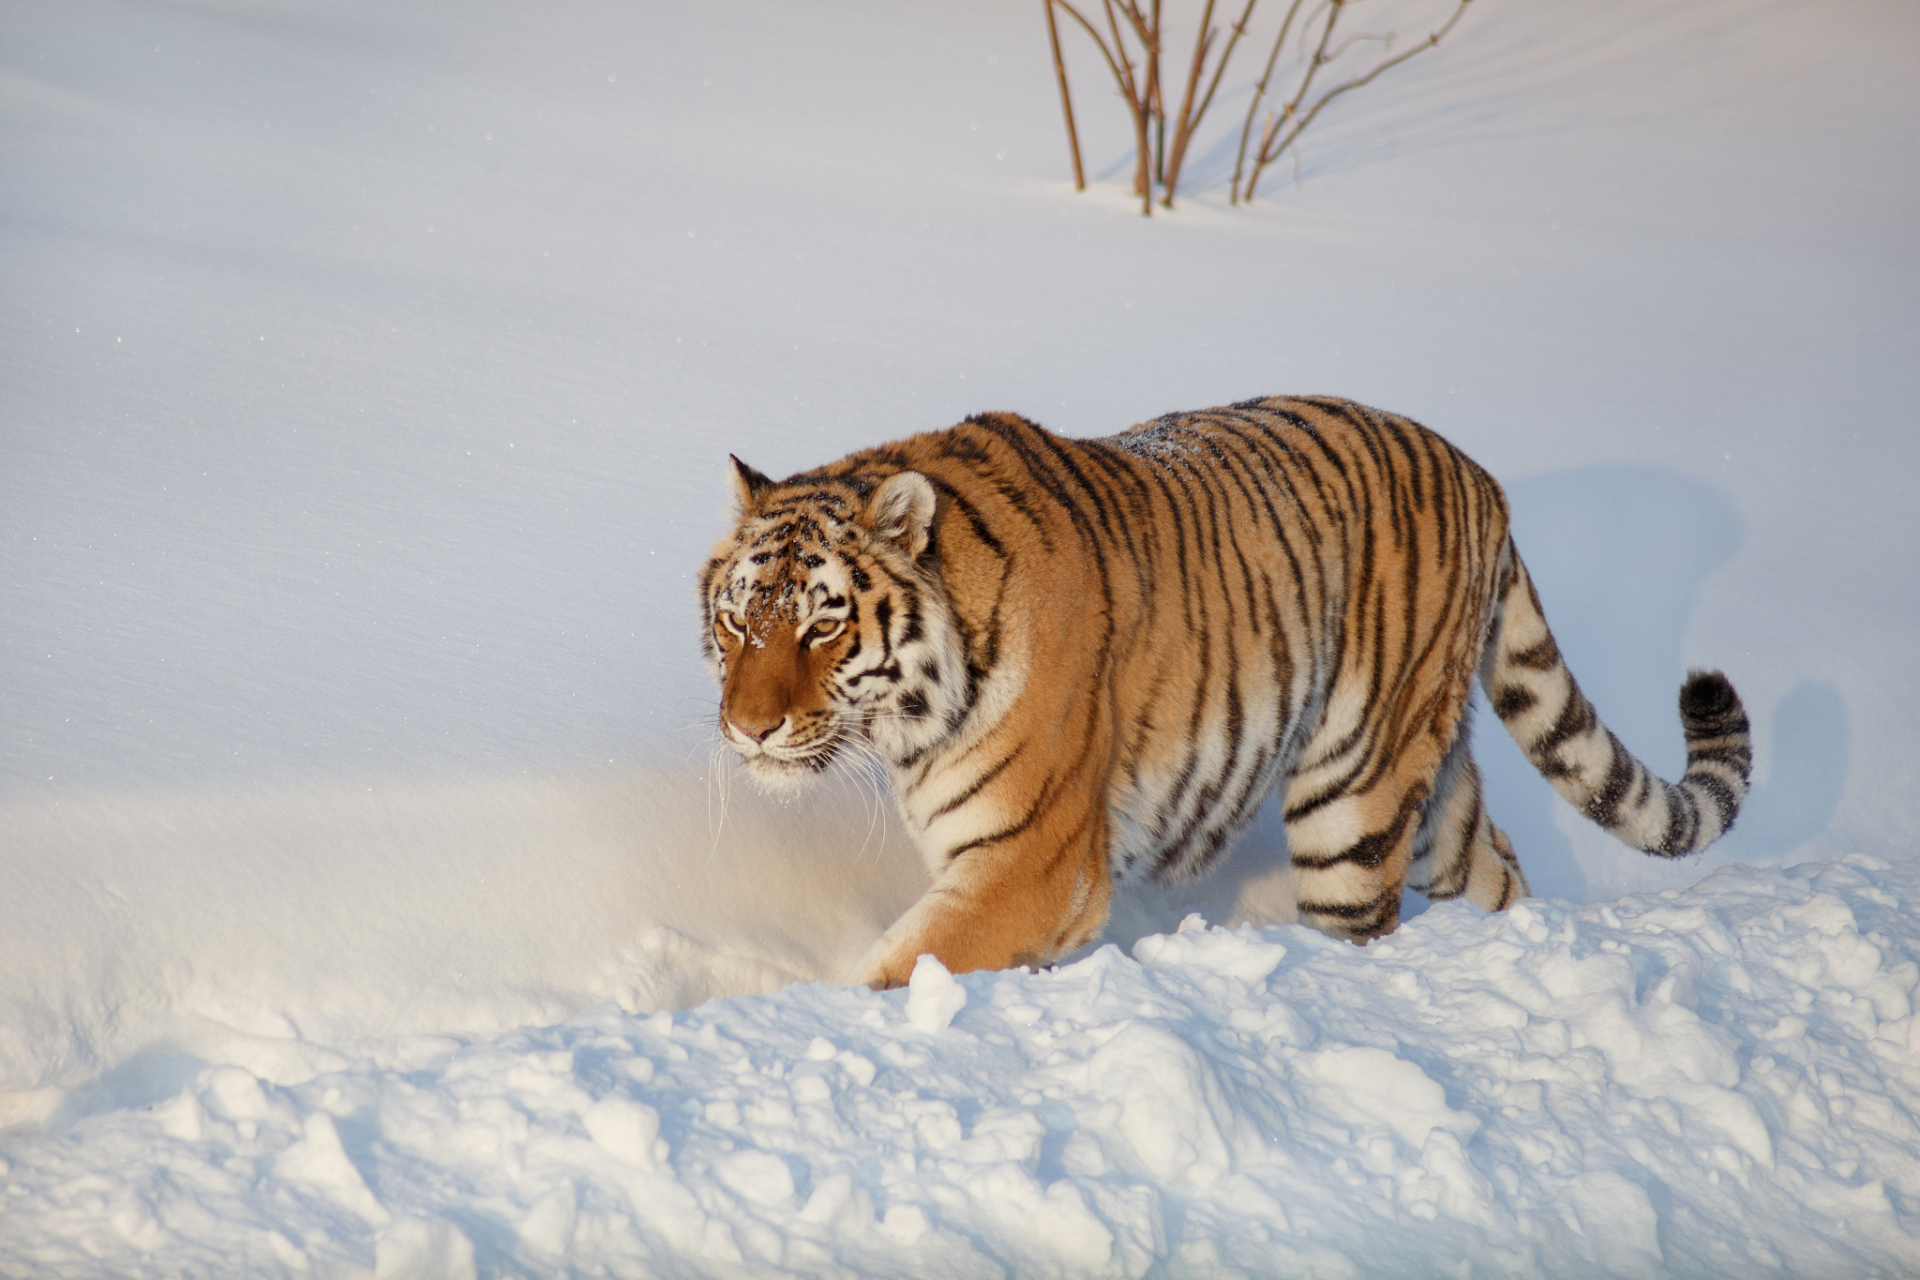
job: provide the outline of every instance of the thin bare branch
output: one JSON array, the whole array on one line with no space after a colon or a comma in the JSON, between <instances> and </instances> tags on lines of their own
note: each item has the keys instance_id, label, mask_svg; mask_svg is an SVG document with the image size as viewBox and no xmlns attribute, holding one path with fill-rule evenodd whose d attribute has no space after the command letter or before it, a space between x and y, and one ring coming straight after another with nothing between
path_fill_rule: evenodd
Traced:
<instances>
[{"instance_id":1,"label":"thin bare branch","mask_svg":"<svg viewBox=\"0 0 1920 1280\"><path fill-rule=\"evenodd\" d=\"M1425 38L1398 54L1385 59L1364 74L1349 80L1325 92L1293 125L1269 154L1264 143L1257 157L1258 163L1248 180L1245 198L1250 200L1261 170L1294 145L1297 138L1327 104L1338 96L1365 85L1387 70L1436 45L1448 34L1464 12L1471 0L1461 0L1446 23ZM1296 105L1305 94L1299 94L1291 105ZM1336 7L1348 0L1334 0Z\"/></svg>"},{"instance_id":2,"label":"thin bare branch","mask_svg":"<svg viewBox=\"0 0 1920 1280\"><path fill-rule=\"evenodd\" d=\"M1391 33L1382 34L1372 33L1355 33L1342 41L1339 46L1330 51L1326 58L1327 62L1335 61L1355 45L1369 41L1382 41L1387 50L1391 48L1393 37Z\"/></svg>"},{"instance_id":3,"label":"thin bare branch","mask_svg":"<svg viewBox=\"0 0 1920 1280\"><path fill-rule=\"evenodd\" d=\"M1193 106L1198 87L1215 34L1210 24L1215 0L1206 0L1195 45L1195 49L1176 123L1172 159L1163 167L1161 179L1164 188L1163 205L1172 208L1173 190L1177 183L1179 169L1195 120Z\"/></svg>"},{"instance_id":4,"label":"thin bare branch","mask_svg":"<svg viewBox=\"0 0 1920 1280\"><path fill-rule=\"evenodd\" d=\"M1204 116L1214 97L1228 62L1231 58L1234 48L1246 32L1247 25L1257 0L1249 0L1240 18L1231 28L1232 33L1217 65L1207 90L1193 116L1193 127L1197 128L1200 121Z\"/></svg>"},{"instance_id":5,"label":"thin bare branch","mask_svg":"<svg viewBox=\"0 0 1920 1280\"><path fill-rule=\"evenodd\" d=\"M1167 176L1163 184L1163 205L1171 209L1185 157L1193 135L1206 115L1236 45L1244 35L1257 0L1249 0L1238 21L1230 27L1231 33L1216 65L1206 91L1196 107L1189 108L1199 73L1204 70L1205 59L1217 33L1206 26L1214 1L1208 0L1207 14L1203 15L1202 36L1197 42L1193 76L1188 80L1187 101L1183 106Z\"/></svg>"},{"instance_id":6,"label":"thin bare branch","mask_svg":"<svg viewBox=\"0 0 1920 1280\"><path fill-rule=\"evenodd\" d=\"M1241 178L1253 124L1292 25L1304 0L1293 0L1287 12L1256 87L1243 127L1230 188L1230 203L1238 203Z\"/></svg>"},{"instance_id":7,"label":"thin bare branch","mask_svg":"<svg viewBox=\"0 0 1920 1280\"><path fill-rule=\"evenodd\" d=\"M1147 95L1133 69L1131 59L1127 59L1115 7L1126 14L1137 35L1145 21L1130 0L1103 0L1117 55L1117 62L1125 73L1120 83L1134 123L1136 147L1135 192L1143 198L1143 216L1151 216L1151 162L1148 129L1148 106Z\"/></svg>"},{"instance_id":8,"label":"thin bare branch","mask_svg":"<svg viewBox=\"0 0 1920 1280\"><path fill-rule=\"evenodd\" d=\"M1094 41L1108 65L1117 82L1121 83L1124 90L1125 78L1105 40L1091 22L1086 18L1067 0L1051 0L1054 4L1074 18Z\"/></svg>"},{"instance_id":9,"label":"thin bare branch","mask_svg":"<svg viewBox=\"0 0 1920 1280\"><path fill-rule=\"evenodd\" d=\"M1122 57L1130 74L1122 89L1134 118L1137 152L1135 191L1143 200L1142 215L1151 216L1152 187L1156 177L1158 154L1151 141L1156 120L1164 121L1159 101L1159 42L1157 26L1160 0L1154 0L1151 14L1142 10L1139 0L1104 0L1115 47L1124 51L1124 41L1116 16L1123 17L1141 48L1139 69L1134 71L1131 58Z\"/></svg>"},{"instance_id":10,"label":"thin bare branch","mask_svg":"<svg viewBox=\"0 0 1920 1280\"><path fill-rule=\"evenodd\" d=\"M1153 171L1156 180L1164 182L1166 151L1166 114L1162 100L1161 61L1161 0L1152 0L1152 8L1148 50L1148 101L1155 120L1155 149Z\"/></svg>"},{"instance_id":11,"label":"thin bare branch","mask_svg":"<svg viewBox=\"0 0 1920 1280\"><path fill-rule=\"evenodd\" d=\"M1056 0L1043 0L1052 54L1060 91L1069 145L1076 191L1084 191L1086 185L1068 81L1062 53L1054 7Z\"/></svg>"},{"instance_id":12,"label":"thin bare branch","mask_svg":"<svg viewBox=\"0 0 1920 1280\"><path fill-rule=\"evenodd\" d=\"M1135 128L1137 156L1136 169L1136 186L1143 184L1145 177L1147 135L1143 102L1115 13L1115 0L1102 0L1113 42L1111 46L1098 29L1068 0L1052 0L1082 27L1100 50L1132 115ZM1121 0L1120 8L1125 9L1129 0ZM1150 202L1146 212L1150 216Z\"/></svg>"},{"instance_id":13,"label":"thin bare branch","mask_svg":"<svg viewBox=\"0 0 1920 1280\"><path fill-rule=\"evenodd\" d=\"M1275 136L1296 120L1299 106L1306 96L1318 72L1327 59L1326 54L1341 12L1347 0L1328 0L1325 22L1319 43L1293 96L1283 106L1280 113L1270 118L1257 147L1254 166L1247 179L1244 199L1251 200L1261 172L1284 150L1270 150ZM1297 126L1285 135L1289 141L1299 132ZM1311 15L1307 25L1302 28L1303 41L1312 21Z\"/></svg>"}]
</instances>

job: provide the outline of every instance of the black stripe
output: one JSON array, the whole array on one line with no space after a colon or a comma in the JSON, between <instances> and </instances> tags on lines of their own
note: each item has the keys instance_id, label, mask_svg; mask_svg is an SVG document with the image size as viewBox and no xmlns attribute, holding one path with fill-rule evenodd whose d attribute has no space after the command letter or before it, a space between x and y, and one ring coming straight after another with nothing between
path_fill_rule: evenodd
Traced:
<instances>
[{"instance_id":1,"label":"black stripe","mask_svg":"<svg viewBox=\"0 0 1920 1280\"><path fill-rule=\"evenodd\" d=\"M934 811L928 818L929 823L942 817L970 801L1023 752L1026 744L1023 742L983 773L967 788Z\"/></svg>"},{"instance_id":2,"label":"black stripe","mask_svg":"<svg viewBox=\"0 0 1920 1280\"><path fill-rule=\"evenodd\" d=\"M1622 804L1635 780L1638 763L1613 733L1608 731L1607 736L1612 755L1607 775L1601 786L1590 798L1586 807L1587 815L1604 828L1611 830L1619 820Z\"/></svg>"},{"instance_id":3,"label":"black stripe","mask_svg":"<svg viewBox=\"0 0 1920 1280\"><path fill-rule=\"evenodd\" d=\"M1512 720L1530 710L1537 702L1537 696L1529 689L1518 684L1503 686L1494 691L1490 701L1497 715L1504 721Z\"/></svg>"},{"instance_id":4,"label":"black stripe","mask_svg":"<svg viewBox=\"0 0 1920 1280\"><path fill-rule=\"evenodd\" d=\"M1044 786L1030 809L1012 825L990 835L966 843L949 850L946 857L950 863L966 853L1013 837L1020 834L1031 826L1045 807L1052 784L1050 779L1048 784Z\"/></svg>"},{"instance_id":5,"label":"black stripe","mask_svg":"<svg viewBox=\"0 0 1920 1280\"><path fill-rule=\"evenodd\" d=\"M1551 755L1561 745L1572 738L1585 733L1595 725L1597 719L1591 705L1578 688L1570 682L1567 701L1555 723L1528 749L1529 759Z\"/></svg>"},{"instance_id":6,"label":"black stripe","mask_svg":"<svg viewBox=\"0 0 1920 1280\"><path fill-rule=\"evenodd\" d=\"M1294 854L1291 860L1295 866L1310 869L1322 869L1336 865L1349 863L1377 870L1405 837L1409 820L1418 811L1420 800L1413 798L1417 793L1411 789L1402 799L1394 818L1388 827L1364 836L1342 851L1324 858L1316 859Z\"/></svg>"},{"instance_id":7,"label":"black stripe","mask_svg":"<svg viewBox=\"0 0 1920 1280\"><path fill-rule=\"evenodd\" d=\"M1550 634L1536 644L1524 650L1510 650L1502 655L1504 661L1530 669L1546 671L1562 664L1562 657L1553 638Z\"/></svg>"},{"instance_id":8,"label":"black stripe","mask_svg":"<svg viewBox=\"0 0 1920 1280\"><path fill-rule=\"evenodd\" d=\"M1390 898L1397 907L1400 889L1397 884L1360 903L1322 903L1303 899L1297 904L1299 912L1351 921L1375 917Z\"/></svg>"}]
</instances>

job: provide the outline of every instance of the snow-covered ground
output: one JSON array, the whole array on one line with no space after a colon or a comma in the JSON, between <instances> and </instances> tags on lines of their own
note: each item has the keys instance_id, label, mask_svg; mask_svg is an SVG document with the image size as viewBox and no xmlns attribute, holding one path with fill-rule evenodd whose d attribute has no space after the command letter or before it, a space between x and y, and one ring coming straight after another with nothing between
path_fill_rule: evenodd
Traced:
<instances>
[{"instance_id":1,"label":"snow-covered ground","mask_svg":"<svg viewBox=\"0 0 1920 1280\"><path fill-rule=\"evenodd\" d=\"M951 976L926 956L906 992L883 995L818 984L645 1017L604 1006L566 1022L465 1044L416 1035L287 1088L264 1082L252 1065L183 1063L170 1097L92 1117L65 1137L10 1146L0 1262L22 1274L249 1274L759 1276L1186 1276L1620 1275L1901 1277L1913 1274L1920 1185L1920 1023L1910 1000L1920 976L1920 863L1857 858L1793 872L1728 867L1694 889L1600 904L1529 901L1494 919L1462 903L1434 909L1366 952L1298 928L1219 930L1199 921L1051 972Z\"/></svg>"},{"instance_id":2,"label":"snow-covered ground","mask_svg":"<svg viewBox=\"0 0 1920 1280\"><path fill-rule=\"evenodd\" d=\"M253 1274L1144 1274L1910 1274L1920 1270L1917 786L1920 415L1920 10L1881 2L1479 0L1445 43L1332 108L1253 210L1223 200L1247 64L1190 162L1181 210L1143 221L1126 193L1129 133L1088 57L1073 64L1094 190L1072 195L1038 3L467 4L57 2L0 7L0 1275ZM1274 392L1338 392L1408 413L1451 437L1508 484L1519 541L1576 675L1626 742L1669 772L1682 760L1672 696L1687 665L1724 666L1756 719L1756 789L1735 833L1701 860L1671 866L1618 847L1556 800L1487 717L1479 729L1491 803L1544 899L1499 919L1445 907L1363 952L1298 931L1270 816L1219 880L1122 903L1106 949L1049 974L923 976L890 996L788 983L834 978L919 890L919 872L872 780L839 777L791 808L763 800L714 763L689 576L722 528L727 451L776 475L983 408L1014 408L1070 434L1104 434L1158 412ZM1430 8L1367 0L1368 30L1423 31ZM1258 931L1171 931L1188 912Z\"/></svg>"}]
</instances>

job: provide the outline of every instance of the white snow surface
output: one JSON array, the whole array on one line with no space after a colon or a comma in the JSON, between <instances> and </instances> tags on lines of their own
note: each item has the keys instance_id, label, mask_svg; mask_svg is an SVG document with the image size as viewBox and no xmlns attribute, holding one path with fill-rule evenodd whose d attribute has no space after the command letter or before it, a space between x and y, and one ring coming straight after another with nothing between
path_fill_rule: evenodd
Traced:
<instances>
[{"instance_id":1,"label":"white snow surface","mask_svg":"<svg viewBox=\"0 0 1920 1280\"><path fill-rule=\"evenodd\" d=\"M1915 1021L1920 769L1920 433L1920 8L1877 0L1477 0L1446 42L1330 108L1252 209L1224 200L1253 60L1244 54L1190 160L1180 209L1141 220L1128 193L1130 133L1085 46L1066 35L1093 189L1072 194L1039 4L946 0L436 6L426 0L23 0L0 7L0 1275L1157 1274L1899 1275L1920 1273ZM1296 929L1279 821L1268 811L1216 879L1121 900L1104 947L1046 974L917 975L890 995L827 988L923 886L882 786L852 769L790 805L754 794L715 752L691 578L725 521L727 452L776 476L989 407L1019 410L1068 435L1103 435L1160 412L1278 392L1338 393L1409 414L1451 438L1507 484L1517 538L1569 663L1613 729L1668 777L1682 765L1673 694L1688 666L1724 667L1755 720L1755 789L1735 831L1701 859L1671 864L1622 848L1557 800L1482 708L1475 729L1491 807L1542 896L1497 919L1444 906L1362 950ZM1435 6L1363 0L1352 22L1416 39Z\"/></svg>"},{"instance_id":2,"label":"white snow surface","mask_svg":"<svg viewBox=\"0 0 1920 1280\"><path fill-rule=\"evenodd\" d=\"M646 1016L608 1007L474 1044L422 1035L284 1087L233 1064L202 1068L166 1100L89 1117L59 1139L8 1147L0 1261L24 1275L1128 1276L1685 1275L1907 1276L1920 1261L1920 1024L1912 1003L1920 977L1920 863L1855 858L1789 870L1726 868L1695 887L1582 906L1535 899L1494 918L1460 903L1434 908L1365 951L1297 926L1210 928L1201 919L1047 972L952 974L923 956L906 990L883 994L816 984Z\"/></svg>"}]
</instances>

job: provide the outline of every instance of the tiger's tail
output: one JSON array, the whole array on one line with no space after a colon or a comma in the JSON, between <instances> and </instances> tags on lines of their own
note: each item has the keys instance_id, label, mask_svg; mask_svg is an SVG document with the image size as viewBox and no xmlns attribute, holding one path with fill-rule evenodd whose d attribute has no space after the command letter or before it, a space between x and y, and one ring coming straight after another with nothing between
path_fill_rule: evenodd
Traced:
<instances>
[{"instance_id":1,"label":"tiger's tail","mask_svg":"<svg viewBox=\"0 0 1920 1280\"><path fill-rule=\"evenodd\" d=\"M1509 537L1502 551L1501 588L1478 673L1497 714L1530 760L1566 800L1624 843L1653 854L1674 858L1700 852L1730 829L1748 790L1752 750L1749 720L1731 683L1720 671L1691 671L1679 694L1679 709L1687 750L1687 768L1677 784L1663 781L1634 756L1602 722L1574 680L1550 632L1530 578Z\"/></svg>"}]
</instances>

